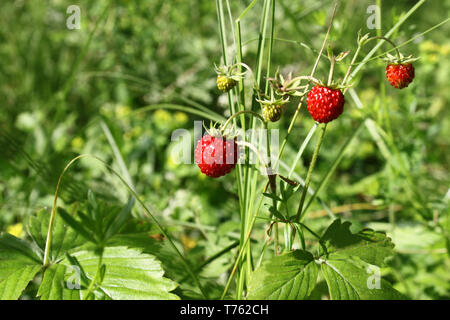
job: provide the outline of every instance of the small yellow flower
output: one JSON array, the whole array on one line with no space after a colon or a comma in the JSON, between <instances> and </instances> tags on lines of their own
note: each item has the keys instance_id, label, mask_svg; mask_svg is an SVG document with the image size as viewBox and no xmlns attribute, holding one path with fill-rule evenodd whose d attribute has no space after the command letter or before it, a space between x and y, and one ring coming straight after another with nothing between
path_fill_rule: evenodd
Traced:
<instances>
[{"instance_id":1,"label":"small yellow flower","mask_svg":"<svg viewBox=\"0 0 450 320\"><path fill-rule=\"evenodd\" d=\"M450 54L450 44L445 44L441 46L441 48L440 53L444 56L446 56Z\"/></svg>"},{"instance_id":2,"label":"small yellow flower","mask_svg":"<svg viewBox=\"0 0 450 320\"><path fill-rule=\"evenodd\" d=\"M196 241L192 238L184 234L182 234L181 239L180 239L185 251L189 251L195 247L196 245Z\"/></svg>"},{"instance_id":3,"label":"small yellow flower","mask_svg":"<svg viewBox=\"0 0 450 320\"><path fill-rule=\"evenodd\" d=\"M76 150L80 150L84 145L84 139L80 137L75 137L71 142L71 144L72 148Z\"/></svg>"},{"instance_id":4,"label":"small yellow flower","mask_svg":"<svg viewBox=\"0 0 450 320\"><path fill-rule=\"evenodd\" d=\"M7 234L8 233L14 236L19 238L23 236L24 234L23 225L22 223L18 223L13 225L8 226L7 230Z\"/></svg>"},{"instance_id":5,"label":"small yellow flower","mask_svg":"<svg viewBox=\"0 0 450 320\"><path fill-rule=\"evenodd\" d=\"M434 54L429 54L428 57L428 61L431 63L437 63L439 60L438 55Z\"/></svg>"},{"instance_id":6,"label":"small yellow flower","mask_svg":"<svg viewBox=\"0 0 450 320\"><path fill-rule=\"evenodd\" d=\"M439 51L440 47L439 44L437 44L431 41L428 40L423 42L420 45L420 50L427 52L435 51Z\"/></svg>"},{"instance_id":7,"label":"small yellow flower","mask_svg":"<svg viewBox=\"0 0 450 320\"><path fill-rule=\"evenodd\" d=\"M177 112L174 114L175 122L178 124L183 124L187 122L188 120L188 116L183 112Z\"/></svg>"},{"instance_id":8,"label":"small yellow flower","mask_svg":"<svg viewBox=\"0 0 450 320\"><path fill-rule=\"evenodd\" d=\"M155 112L153 116L156 122L161 124L166 125L172 121L172 117L170 113L168 111L161 109L160 109L156 111Z\"/></svg>"},{"instance_id":9,"label":"small yellow flower","mask_svg":"<svg viewBox=\"0 0 450 320\"><path fill-rule=\"evenodd\" d=\"M129 106L119 105L117 107L116 105L115 111L116 117L120 118L127 117L131 112L131 108Z\"/></svg>"}]
</instances>

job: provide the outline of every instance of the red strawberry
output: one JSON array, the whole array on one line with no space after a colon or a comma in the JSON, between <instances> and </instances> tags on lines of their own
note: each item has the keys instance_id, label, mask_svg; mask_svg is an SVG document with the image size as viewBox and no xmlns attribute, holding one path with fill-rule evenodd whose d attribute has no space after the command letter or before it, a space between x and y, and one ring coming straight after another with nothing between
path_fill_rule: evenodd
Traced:
<instances>
[{"instance_id":1,"label":"red strawberry","mask_svg":"<svg viewBox=\"0 0 450 320\"><path fill-rule=\"evenodd\" d=\"M195 160L201 171L203 173L210 177L216 178L228 174L236 165L239 152L236 140L226 140L222 137L216 137L208 134L198 141L195 151Z\"/></svg>"},{"instance_id":2,"label":"red strawberry","mask_svg":"<svg viewBox=\"0 0 450 320\"><path fill-rule=\"evenodd\" d=\"M407 87L413 80L415 75L414 72L414 66L410 63L403 64L388 64L386 68L386 76L391 85L396 88L401 89Z\"/></svg>"},{"instance_id":3,"label":"red strawberry","mask_svg":"<svg viewBox=\"0 0 450 320\"><path fill-rule=\"evenodd\" d=\"M327 123L339 117L343 111L343 107L345 102L344 96L340 89L334 89L318 85L317 85L308 92L307 98L307 108L309 112L315 121L322 123Z\"/></svg>"}]
</instances>

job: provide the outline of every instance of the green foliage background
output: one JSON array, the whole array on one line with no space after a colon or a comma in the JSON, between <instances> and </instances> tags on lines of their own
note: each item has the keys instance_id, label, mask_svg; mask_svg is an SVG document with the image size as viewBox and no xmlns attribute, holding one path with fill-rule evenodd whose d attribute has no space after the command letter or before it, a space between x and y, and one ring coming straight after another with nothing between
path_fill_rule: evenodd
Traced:
<instances>
[{"instance_id":1,"label":"green foliage background","mask_svg":"<svg viewBox=\"0 0 450 320\"><path fill-rule=\"evenodd\" d=\"M28 239L30 235L21 229L28 217L35 216L40 209L51 207L57 180L65 165L79 153L90 153L110 163L121 172L100 122L107 124L126 164L137 193L175 237L177 243L195 267L239 238L239 211L233 175L214 180L201 175L196 165L178 164L171 135L176 128L193 129L193 120L203 120L186 112L157 109L145 112L137 112L142 107L168 103L190 106L200 104L220 114L229 115L225 97L216 90L213 63L220 63L221 52L214 1L151 0L81 1L81 30L67 30L66 25L66 8L73 3L66 0L26 1L10 0L0 6L0 230ZM383 151L365 126L347 151L343 160L320 195L321 200L359 228L366 226L386 231L396 245L396 254L382 274L400 292L416 299L450 299L449 255L449 142L450 130L448 78L450 67L450 23L446 24L402 46L402 52L422 57L415 64L417 77L409 88L399 91L390 87L384 76L384 63L380 60L371 61L357 77L355 89L363 106L360 110L348 94L344 114L329 126L311 185L314 189L363 115L370 115L382 133L390 134L383 108L389 109L390 125L398 154L388 147ZM309 73L316 53L307 48L320 49L332 1L295 1L279 0L277 4L273 66L280 66L282 72ZM72 168L62 187L61 206L72 208L84 202L89 188L102 200L113 205L125 205L129 196L125 188L96 162L84 160ZM329 39L336 52L356 49L356 31L376 33L366 28L367 8L373 1L342 1ZM450 1L427 1L391 38L398 44L408 40L446 19L450 8ZM223 289L224 277L235 257L233 249L202 269L201 276L207 283L211 296L219 296ZM251 68L255 58L261 6L259 2L242 21L244 60ZM302 141L313 124L313 120L304 109L288 143L284 161L291 164ZM390 29L416 1L382 1L382 33ZM167 277L178 282L186 278L186 271L179 265L162 239L159 259ZM317 200L310 207L311 226L322 231L330 222ZM154 235L156 231L150 224L139 219L139 209L135 208L133 213L137 220L126 228ZM414 185L422 197L417 198L401 171L398 157L403 157ZM256 249L264 243L265 221L258 221L253 238ZM311 143L295 172L304 178L313 149ZM289 104L284 118L277 124L282 136L296 107L295 101ZM248 1L231 1L232 12L236 15L249 5ZM107 4L106 19L100 22L89 46L84 46ZM188 283L177 291L181 297L192 297L193 284ZM23 298L35 298L38 289L32 282ZM327 75L327 63L321 62L316 76L324 79ZM319 288L312 293L314 298L326 298ZM342 77L345 71L343 67L335 72ZM380 52L390 49L386 44ZM385 89L385 100L380 94Z\"/></svg>"}]
</instances>

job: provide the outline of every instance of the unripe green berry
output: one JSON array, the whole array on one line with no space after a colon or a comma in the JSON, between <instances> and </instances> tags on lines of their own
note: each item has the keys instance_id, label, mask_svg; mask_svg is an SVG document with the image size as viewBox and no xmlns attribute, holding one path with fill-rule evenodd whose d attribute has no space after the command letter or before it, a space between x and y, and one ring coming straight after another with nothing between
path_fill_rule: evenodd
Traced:
<instances>
[{"instance_id":1,"label":"unripe green berry","mask_svg":"<svg viewBox=\"0 0 450 320\"><path fill-rule=\"evenodd\" d=\"M279 120L280 120L284 110L284 106L282 105L265 105L263 108L263 114L264 118L268 121L275 122Z\"/></svg>"},{"instance_id":2,"label":"unripe green berry","mask_svg":"<svg viewBox=\"0 0 450 320\"><path fill-rule=\"evenodd\" d=\"M224 75L218 75L217 78L217 88L223 92L227 92L237 85L237 81Z\"/></svg>"}]
</instances>

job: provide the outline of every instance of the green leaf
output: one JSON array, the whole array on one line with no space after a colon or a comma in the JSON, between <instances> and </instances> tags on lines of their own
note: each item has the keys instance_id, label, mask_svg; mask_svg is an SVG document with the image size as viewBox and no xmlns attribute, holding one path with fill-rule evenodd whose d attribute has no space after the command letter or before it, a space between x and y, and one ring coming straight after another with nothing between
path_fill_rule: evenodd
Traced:
<instances>
[{"instance_id":1,"label":"green leaf","mask_svg":"<svg viewBox=\"0 0 450 320\"><path fill-rule=\"evenodd\" d=\"M356 256L368 263L380 266L383 266L385 259L393 254L394 245L389 237L387 237L385 233L374 231L370 229L364 229L357 233L352 233L350 230L350 222L341 223L341 219L336 219L329 227L321 238L321 242L326 246L328 254L334 253L338 253L341 255Z\"/></svg>"},{"instance_id":2,"label":"green leaf","mask_svg":"<svg viewBox=\"0 0 450 320\"><path fill-rule=\"evenodd\" d=\"M280 220L285 220L285 218L281 212L276 209L276 207L272 206L269 207L269 212L271 212L274 216Z\"/></svg>"},{"instance_id":3,"label":"green leaf","mask_svg":"<svg viewBox=\"0 0 450 320\"><path fill-rule=\"evenodd\" d=\"M66 266L61 264L55 264L48 267L45 271L44 276L38 291L37 295L43 300L80 300L80 291L75 288L71 289L68 289L66 279L68 271Z\"/></svg>"},{"instance_id":4,"label":"green leaf","mask_svg":"<svg viewBox=\"0 0 450 320\"><path fill-rule=\"evenodd\" d=\"M289 253L274 257L270 260L264 263L261 267L254 271L250 279L249 286L249 299L290 300L297 300L306 298L311 292L316 284L318 272L318 268L311 253L301 250L296 250Z\"/></svg>"},{"instance_id":5,"label":"green leaf","mask_svg":"<svg viewBox=\"0 0 450 320\"><path fill-rule=\"evenodd\" d=\"M264 196L276 201L280 202L284 201L282 199L275 195L271 193L263 193Z\"/></svg>"},{"instance_id":6,"label":"green leaf","mask_svg":"<svg viewBox=\"0 0 450 320\"><path fill-rule=\"evenodd\" d=\"M41 269L41 265L23 265L25 266L19 267L13 272L5 279L0 282L0 300L14 300L18 299L29 283Z\"/></svg>"},{"instance_id":7,"label":"green leaf","mask_svg":"<svg viewBox=\"0 0 450 320\"><path fill-rule=\"evenodd\" d=\"M112 222L108 227L105 233L105 238L108 239L114 235L122 228L126 221L131 215L131 212L135 202L135 198L130 198L126 206L122 208L119 214L115 216L113 221Z\"/></svg>"},{"instance_id":8,"label":"green leaf","mask_svg":"<svg viewBox=\"0 0 450 320\"><path fill-rule=\"evenodd\" d=\"M9 300L18 299L28 284L41 269L41 262L40 257L36 254L28 243L9 234L4 234L0 236L0 300Z\"/></svg>"},{"instance_id":9,"label":"green leaf","mask_svg":"<svg viewBox=\"0 0 450 320\"><path fill-rule=\"evenodd\" d=\"M376 272L377 267L372 266L356 257L350 258L346 255L342 256L335 254L321 264L321 270L328 286L331 299L336 300L394 300L405 299L407 298L394 289L386 280L382 279L380 274Z\"/></svg>"},{"instance_id":10,"label":"green leaf","mask_svg":"<svg viewBox=\"0 0 450 320\"><path fill-rule=\"evenodd\" d=\"M140 249L142 252L157 255L161 251L162 243L161 241L158 241L150 237L149 233L145 232L139 232L141 233L123 234L118 234L108 239L105 245L109 247L122 246L130 247Z\"/></svg>"},{"instance_id":11,"label":"green leaf","mask_svg":"<svg viewBox=\"0 0 450 320\"><path fill-rule=\"evenodd\" d=\"M159 261L152 255L146 254L136 249L131 249L124 247L105 247L103 254L102 263L106 265L102 282L97 284L98 288L105 293L106 297L119 300L130 299L178 299L178 297L170 292L176 288L176 283L169 279L163 277L164 272ZM88 278L92 281L97 271L99 257L91 251L82 250L71 255L78 260ZM86 293L82 290L81 294L82 296ZM64 263L70 263L67 259Z\"/></svg>"},{"instance_id":12,"label":"green leaf","mask_svg":"<svg viewBox=\"0 0 450 320\"><path fill-rule=\"evenodd\" d=\"M93 235L84 227L82 223L78 221L62 208L58 208L58 213L63 220L67 224L77 232L83 237L88 240L94 243L96 243L96 241Z\"/></svg>"},{"instance_id":13,"label":"green leaf","mask_svg":"<svg viewBox=\"0 0 450 320\"><path fill-rule=\"evenodd\" d=\"M83 243L83 239L73 230L64 224L64 220L57 215L54 220L52 241L51 246L51 261L54 261L63 256L66 251L81 245ZM36 216L29 216L27 223L27 229L30 235L38 247L44 252L47 235L50 216L50 212L43 209L38 212Z\"/></svg>"}]
</instances>

